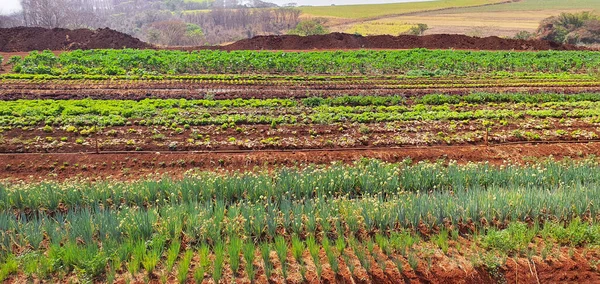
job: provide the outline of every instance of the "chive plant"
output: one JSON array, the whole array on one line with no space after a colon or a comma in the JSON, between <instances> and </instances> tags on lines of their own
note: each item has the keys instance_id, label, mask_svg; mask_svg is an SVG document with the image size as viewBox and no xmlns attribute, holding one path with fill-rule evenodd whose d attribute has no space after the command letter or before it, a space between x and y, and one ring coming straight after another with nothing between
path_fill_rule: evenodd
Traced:
<instances>
[{"instance_id":1,"label":"chive plant","mask_svg":"<svg viewBox=\"0 0 600 284\"><path fill-rule=\"evenodd\" d=\"M193 256L193 251L191 250L186 250L178 266L177 273L177 279L180 284L186 283L187 279L187 276L191 265L191 261Z\"/></svg>"},{"instance_id":2,"label":"chive plant","mask_svg":"<svg viewBox=\"0 0 600 284\"><path fill-rule=\"evenodd\" d=\"M235 237L230 240L230 241L228 245L229 265L230 263L231 270L233 271L234 275L236 275L238 271L240 263L240 253L242 250L243 246L243 242L239 237Z\"/></svg>"},{"instance_id":3,"label":"chive plant","mask_svg":"<svg viewBox=\"0 0 600 284\"><path fill-rule=\"evenodd\" d=\"M41 185L6 184L0 190L0 262L14 255L24 274L34 277L45 274L54 281L55 273L69 274L76 270L82 276L92 279L111 276L124 267L135 278L142 267L148 275L153 275L162 259L167 274L180 258L176 275L183 275L189 251L181 255L181 236L185 236L186 247L197 247L198 261L193 270L194 281L201 282L208 273L216 281L222 278L226 260L235 274L240 273L241 254L244 260L243 270L251 281L257 276L253 264L258 246L266 277L270 277L273 270L270 254L273 247L286 278L289 269L288 252L302 268L306 265L301 255L307 250L320 278L322 270L321 249L333 271L338 272L341 258L351 270L346 252L354 251L363 268L370 272L372 257L381 266L396 254L403 255L414 270L418 264L414 248L421 240L418 233L410 229L423 225L430 228L470 221L475 231L464 234L485 248L507 254L526 254L537 235L561 245L576 246L600 244L600 226L588 217L599 215L593 203L600 198L600 182L596 161L552 161L519 165L492 166L488 164L422 163L387 164L379 161L363 160L351 165L334 164L327 167L313 166L303 170L286 168L272 172L234 173L230 176L206 173L181 180L140 181L131 183L45 183ZM44 210L28 209L20 200L24 198L16 192L30 189L36 206L43 204L48 188L55 190L66 210L49 213ZM450 246L449 238L459 239L458 231L443 229L430 239L442 252L448 253ZM497 228L483 220L495 220L510 223L506 229ZM561 220L561 223L546 221L527 226L526 221L531 220ZM140 207L144 194L162 201L149 201ZM263 197L252 197L261 187L265 189ZM375 237L358 242L364 232ZM49 268L52 263L61 263L56 272ZM26 251L14 249L15 245L30 248ZM311 232L318 232L321 244ZM110 205L109 198L118 202ZM234 180L243 177L243 182Z\"/></svg>"},{"instance_id":4,"label":"chive plant","mask_svg":"<svg viewBox=\"0 0 600 284\"><path fill-rule=\"evenodd\" d=\"M209 253L210 253L208 245L206 243L202 243L200 247L197 252L199 261L195 269L194 274L193 276L196 283L200 283L204 280L205 274L205 272L209 269L210 263Z\"/></svg>"},{"instance_id":5,"label":"chive plant","mask_svg":"<svg viewBox=\"0 0 600 284\"><path fill-rule=\"evenodd\" d=\"M224 256L225 252L224 244L221 242L215 244L214 249L214 256L213 265L212 278L214 282L214 283L218 283L221 279L223 274L223 270L225 262Z\"/></svg>"},{"instance_id":6,"label":"chive plant","mask_svg":"<svg viewBox=\"0 0 600 284\"><path fill-rule=\"evenodd\" d=\"M286 241L283 236L279 236L275 237L275 250L280 262L281 266L281 268L284 279L287 279L288 272L287 269L288 264L287 261L287 256L288 246Z\"/></svg>"},{"instance_id":7,"label":"chive plant","mask_svg":"<svg viewBox=\"0 0 600 284\"><path fill-rule=\"evenodd\" d=\"M170 273L179 255L181 246L181 242L178 240L173 240L167 250L167 256L165 264L166 266L166 273Z\"/></svg>"},{"instance_id":8,"label":"chive plant","mask_svg":"<svg viewBox=\"0 0 600 284\"><path fill-rule=\"evenodd\" d=\"M245 244L244 242L242 249L243 253L243 257L245 261L245 268L244 268L247 276L250 281L253 282L255 277L255 270L254 266L255 254L256 248L254 243L252 242L246 242Z\"/></svg>"},{"instance_id":9,"label":"chive plant","mask_svg":"<svg viewBox=\"0 0 600 284\"><path fill-rule=\"evenodd\" d=\"M264 272L267 279L270 279L271 275L272 275L273 267L272 263L270 259L271 247L269 243L263 243L260 248L261 256L263 264Z\"/></svg>"},{"instance_id":10,"label":"chive plant","mask_svg":"<svg viewBox=\"0 0 600 284\"><path fill-rule=\"evenodd\" d=\"M292 254L294 258L299 265L303 265L303 261L302 256L305 249L305 245L296 234L292 236L291 244L291 248Z\"/></svg>"}]
</instances>

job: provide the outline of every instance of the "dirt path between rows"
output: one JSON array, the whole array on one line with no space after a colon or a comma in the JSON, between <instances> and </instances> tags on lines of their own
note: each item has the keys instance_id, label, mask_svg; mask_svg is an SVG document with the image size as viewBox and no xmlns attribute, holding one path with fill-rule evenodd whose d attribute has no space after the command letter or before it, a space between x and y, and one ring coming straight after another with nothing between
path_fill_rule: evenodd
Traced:
<instances>
[{"instance_id":1,"label":"dirt path between rows","mask_svg":"<svg viewBox=\"0 0 600 284\"><path fill-rule=\"evenodd\" d=\"M387 149L343 150L330 151L326 150L300 151L263 151L239 153L212 153L208 152L198 153L157 152L153 153L117 153L97 154L93 153L47 154L5 154L0 156L0 179L27 180L34 180L82 178L101 179L108 177L125 180L137 179L148 176L155 177L166 175L176 178L181 177L186 171L194 169L215 171L230 170L252 170L257 167L302 166L309 164L329 164L335 161L349 163L365 158L374 158L392 162L398 162L408 158L416 162L424 160L435 161L440 159L457 161L461 163L488 161L493 164L501 164L508 161L523 162L550 157L560 159L568 157L577 159L592 155L600 155L600 142L585 143L523 144L495 146L437 146Z\"/></svg>"}]
</instances>

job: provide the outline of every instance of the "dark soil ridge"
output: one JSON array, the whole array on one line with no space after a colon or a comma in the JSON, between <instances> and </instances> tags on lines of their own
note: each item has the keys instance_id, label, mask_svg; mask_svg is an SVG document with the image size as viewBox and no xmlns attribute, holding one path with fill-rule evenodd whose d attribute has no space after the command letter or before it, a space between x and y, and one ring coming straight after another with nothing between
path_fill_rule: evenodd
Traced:
<instances>
[{"instance_id":1,"label":"dark soil ridge","mask_svg":"<svg viewBox=\"0 0 600 284\"><path fill-rule=\"evenodd\" d=\"M512 50L523 51L546 50L588 50L574 45L567 45L541 40L525 40L507 39L493 36L482 38L459 35L444 34L420 36L405 35L397 36L386 35L372 36L365 36L341 33L332 33L325 35L304 36L286 35L259 36L238 41L229 45L221 46L171 47L166 49L181 50L193 50L208 49L229 51L234 50L335 50L358 49L411 49L416 48L439 49L488 50ZM106 49L120 49L124 48L147 49L157 47L126 34L107 28L95 30L83 29L72 30L56 28L50 29L35 27L17 27L13 28L0 28L0 52L26 52L36 50L47 50Z\"/></svg>"},{"instance_id":2,"label":"dark soil ridge","mask_svg":"<svg viewBox=\"0 0 600 284\"><path fill-rule=\"evenodd\" d=\"M494 36L481 38L462 35L441 34L420 36L407 35L393 36L389 35L365 36L341 33L332 33L327 35L301 36L292 35L270 36L259 36L249 39L241 40L229 45L221 47L222 50L300 50L323 49L409 49L417 48L438 49L496 50L517 50L521 51L544 50L585 50L587 48L541 40L527 40L507 39Z\"/></svg>"},{"instance_id":3,"label":"dark soil ridge","mask_svg":"<svg viewBox=\"0 0 600 284\"><path fill-rule=\"evenodd\" d=\"M79 29L73 30L57 28L53 29L49 29L38 27L16 27L12 28L0 28L0 51L5 52L22 52L38 50L56 50L99 49L111 49L134 48L140 49L147 48L152 48L153 46L129 35L107 28L94 30L84 29Z\"/></svg>"}]
</instances>

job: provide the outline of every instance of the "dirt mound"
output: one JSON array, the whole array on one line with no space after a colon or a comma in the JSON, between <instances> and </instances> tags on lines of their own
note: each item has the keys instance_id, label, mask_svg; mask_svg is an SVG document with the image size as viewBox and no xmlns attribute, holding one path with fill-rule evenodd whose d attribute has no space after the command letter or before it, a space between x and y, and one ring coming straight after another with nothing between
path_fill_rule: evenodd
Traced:
<instances>
[{"instance_id":1,"label":"dirt mound","mask_svg":"<svg viewBox=\"0 0 600 284\"><path fill-rule=\"evenodd\" d=\"M259 36L249 39L242 40L223 47L224 50L300 50L323 49L358 49L362 48L377 49L408 49L417 48L440 49L498 50L578 50L584 49L573 45L563 45L548 41L534 40L524 40L506 39L493 36L482 38L457 35L442 34L438 35L416 36L407 35L395 36L386 35L376 36L364 36L339 33L332 33L325 35L319 35L302 37L293 35L271 36Z\"/></svg>"},{"instance_id":2,"label":"dirt mound","mask_svg":"<svg viewBox=\"0 0 600 284\"><path fill-rule=\"evenodd\" d=\"M272 36L259 36L249 39L241 40L227 46L173 47L166 49L192 50L197 49L244 50L308 50L319 49L324 50L341 49L411 49L415 48L444 49L493 50L581 50L585 48L546 41L536 40L518 40L495 37L478 38L461 35L449 35L445 34L421 36L402 35L398 36L383 35L379 36L364 36L340 33L332 33L327 35L301 36L290 35ZM64 50L89 49L154 48L153 46L129 35L108 28L95 30L83 29L72 30L64 29L48 29L36 27L17 27L15 28L0 28L0 52L25 52L35 50Z\"/></svg>"},{"instance_id":3,"label":"dirt mound","mask_svg":"<svg viewBox=\"0 0 600 284\"><path fill-rule=\"evenodd\" d=\"M126 34L106 28L97 30L81 29L72 30L55 28L56 29L50 29L35 27L17 27L13 28L0 28L0 51L5 52L12 52L40 50L64 50L87 49L100 49L141 48L150 48L152 46Z\"/></svg>"}]
</instances>

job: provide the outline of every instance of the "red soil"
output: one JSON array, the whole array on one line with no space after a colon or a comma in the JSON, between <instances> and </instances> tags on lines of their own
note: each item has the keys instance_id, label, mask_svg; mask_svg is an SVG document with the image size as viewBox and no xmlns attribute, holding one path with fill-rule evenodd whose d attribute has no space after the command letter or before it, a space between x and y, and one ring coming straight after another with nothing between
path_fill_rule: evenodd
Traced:
<instances>
[{"instance_id":1,"label":"red soil","mask_svg":"<svg viewBox=\"0 0 600 284\"><path fill-rule=\"evenodd\" d=\"M150 48L152 46L126 34L106 28L97 30L81 29L73 30L54 28L56 29L48 29L37 27L16 27L14 28L6 28L0 29L0 51L7 52L42 50L65 50L88 49L109 49L132 48Z\"/></svg>"},{"instance_id":2,"label":"red soil","mask_svg":"<svg viewBox=\"0 0 600 284\"><path fill-rule=\"evenodd\" d=\"M451 35L445 34L421 36L402 35L398 36L385 35L377 36L364 36L339 33L333 33L325 35L319 35L302 37L293 35L271 36L258 36L253 38L241 40L232 44L224 46L174 47L168 49L192 50L197 49L236 50L311 50L315 49L326 50L353 49L411 49L415 48L444 49L493 50L580 50L585 48L569 45L564 45L547 41L535 40L519 40L494 37L479 38L462 35ZM62 29L48 29L35 27L0 28L0 52L12 52L40 50L110 49L131 48L157 48L143 41L123 33L106 28L97 30L81 29L74 30Z\"/></svg>"},{"instance_id":3,"label":"red soil","mask_svg":"<svg viewBox=\"0 0 600 284\"><path fill-rule=\"evenodd\" d=\"M600 81L587 80L579 81L560 80L553 83L549 81L542 82L535 80L528 81L508 79L501 80L493 79L472 80L461 78L452 78L451 86L448 81L434 78L417 80L411 79L396 80L392 83L381 78L373 78L368 81L350 81L340 82L332 81L318 84L314 81L297 82L282 80L242 84L234 84L230 82L194 82L190 81L178 82L174 80L152 81L133 81L123 82L107 80L78 82L57 80L40 82L28 81L5 81L0 88L0 97L4 100L31 99L80 99L87 98L120 100L118 99L140 100L148 98L174 98L203 99L208 92L217 99L254 98L303 98L313 96L375 95L383 96L391 95L414 96L437 93L452 94L456 95L477 92L484 92L557 93L567 93L600 92ZM0 53L5 59L17 53ZM10 71L10 66L5 68Z\"/></svg>"},{"instance_id":4,"label":"red soil","mask_svg":"<svg viewBox=\"0 0 600 284\"><path fill-rule=\"evenodd\" d=\"M548 144L524 144L493 146L438 146L393 148L389 149L337 150L286 151L276 150L263 151L203 152L142 152L94 154L90 153L79 153L61 154L57 153L39 154L4 154L0 156L0 179L26 180L55 179L61 180L79 177L97 179L109 177L121 179L138 179L146 175L155 176L164 174L177 178L189 170L252 170L256 167L300 166L310 164L329 164L334 161L349 163L364 158L374 158L392 162L398 162L410 157L414 161L428 160L433 161L440 159L455 160L460 163L488 161L493 164L501 164L508 160L519 162L527 161L536 158L542 159L551 156L557 159L566 157L577 158L589 155L600 155L600 142L575 144L560 143Z\"/></svg>"},{"instance_id":5,"label":"red soil","mask_svg":"<svg viewBox=\"0 0 600 284\"><path fill-rule=\"evenodd\" d=\"M319 35L302 37L293 35L273 36L259 36L249 39L245 39L223 47L224 50L300 50L323 49L411 49L416 48L439 49L497 50L578 50L583 48L571 45L564 45L548 41L504 39L495 36L482 38L459 35L450 35L446 34L419 36L406 35L396 36L387 35L373 36L364 36L339 33L333 33L325 35Z\"/></svg>"}]
</instances>

